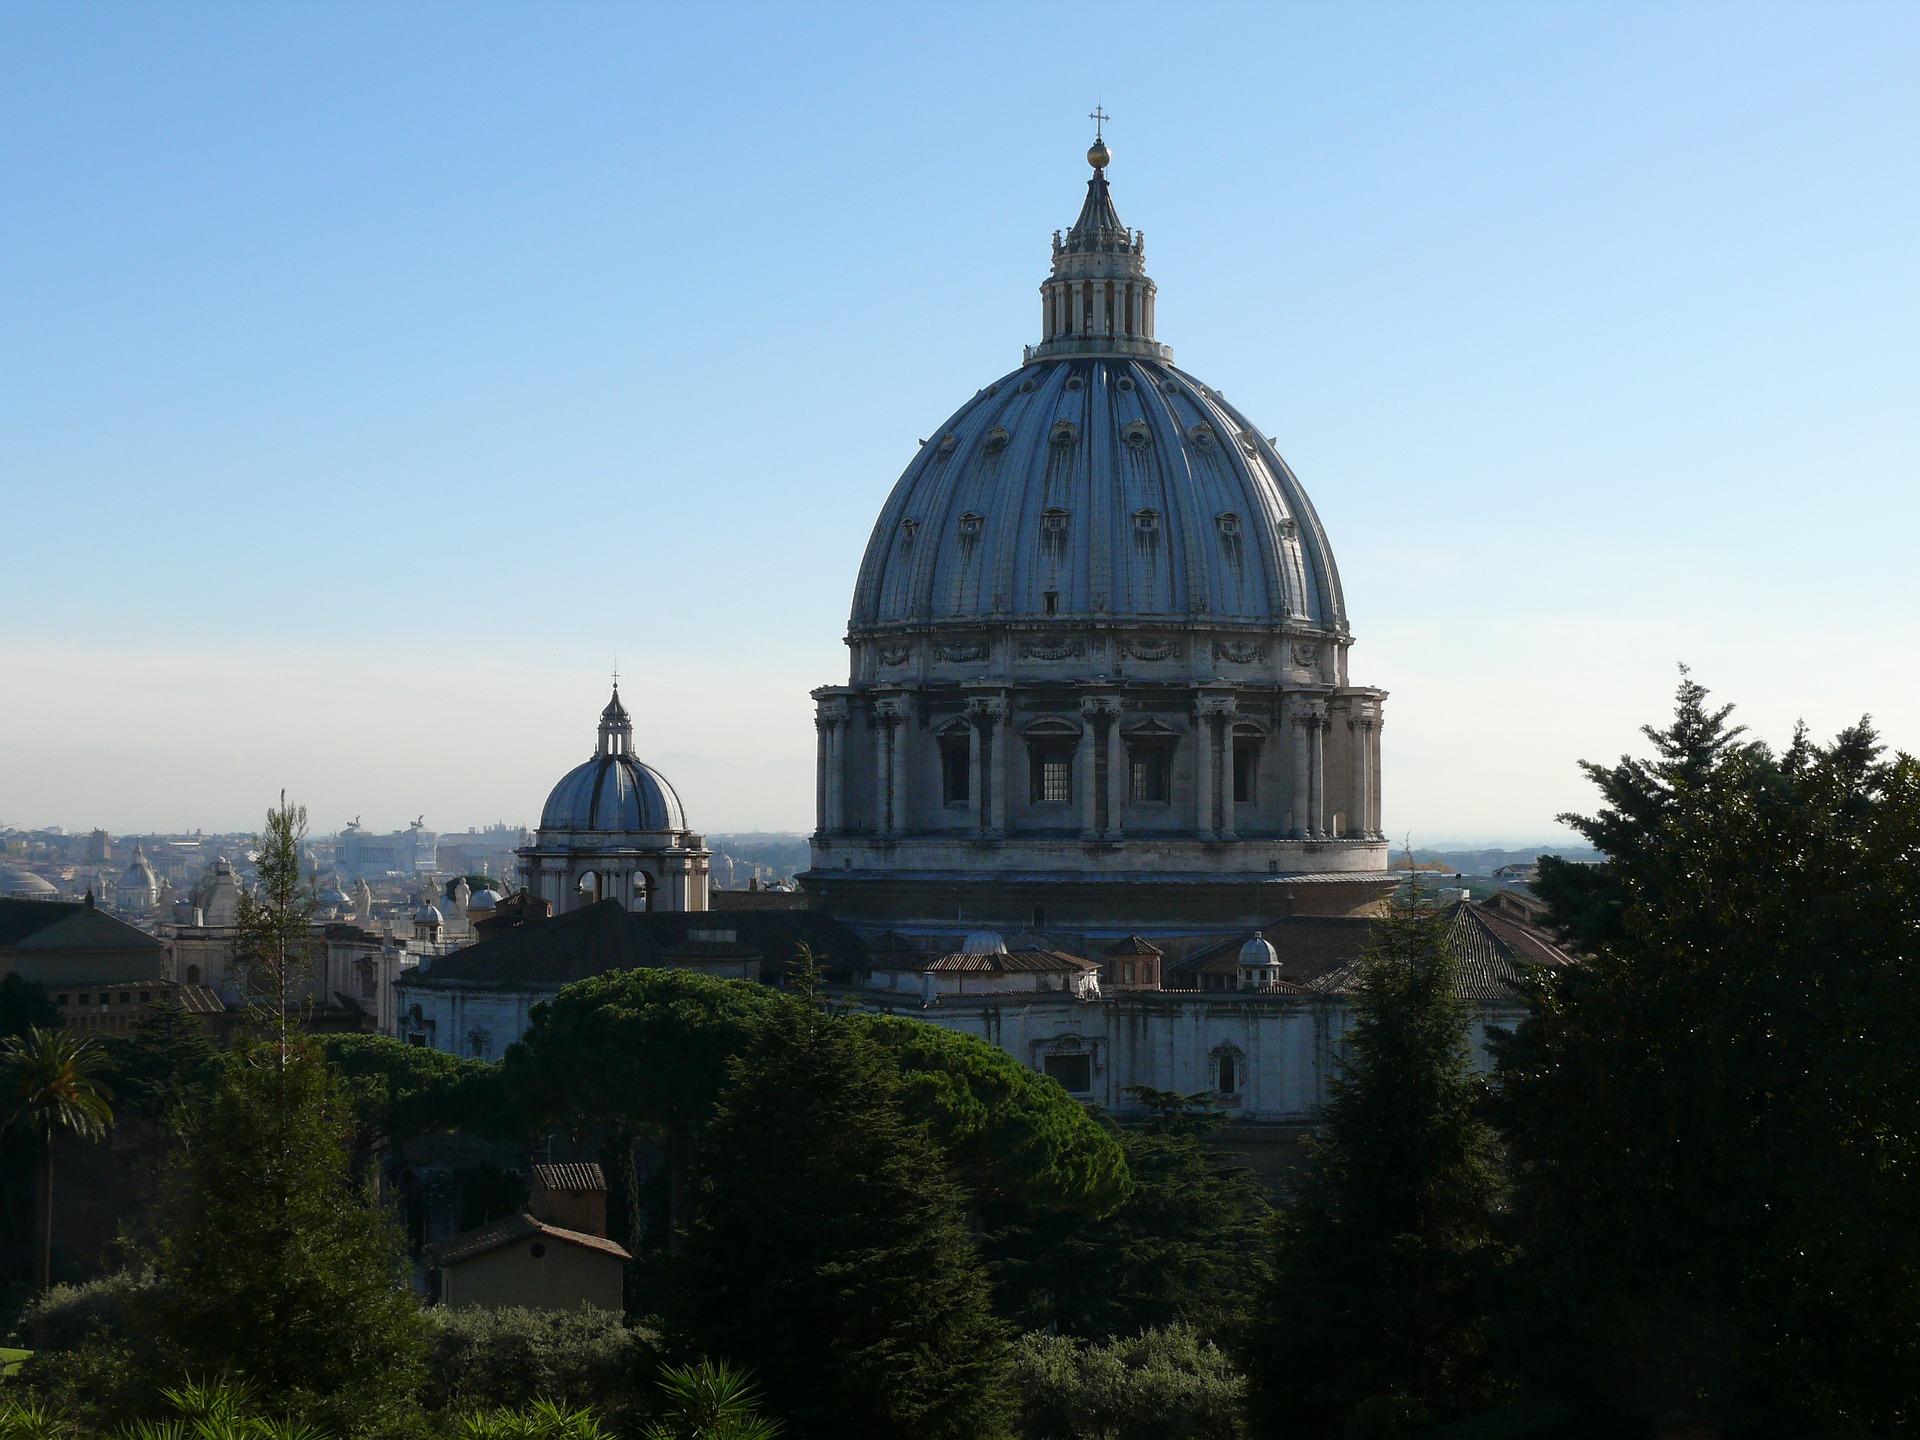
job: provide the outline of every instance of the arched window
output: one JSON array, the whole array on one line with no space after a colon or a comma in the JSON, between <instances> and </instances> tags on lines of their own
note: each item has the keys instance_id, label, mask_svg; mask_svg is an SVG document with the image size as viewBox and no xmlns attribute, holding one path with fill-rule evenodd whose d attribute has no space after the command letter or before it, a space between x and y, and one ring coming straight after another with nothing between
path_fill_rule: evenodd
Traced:
<instances>
[{"instance_id":1,"label":"arched window","mask_svg":"<svg viewBox=\"0 0 1920 1440\"><path fill-rule=\"evenodd\" d=\"M200 966L190 964L186 970L186 984L196 986L200 984Z\"/></svg>"}]
</instances>

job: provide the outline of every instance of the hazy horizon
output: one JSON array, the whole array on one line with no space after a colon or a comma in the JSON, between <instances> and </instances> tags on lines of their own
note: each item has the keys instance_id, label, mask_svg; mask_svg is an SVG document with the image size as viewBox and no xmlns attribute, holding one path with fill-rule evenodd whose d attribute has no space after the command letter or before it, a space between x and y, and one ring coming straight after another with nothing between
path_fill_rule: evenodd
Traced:
<instances>
[{"instance_id":1,"label":"hazy horizon","mask_svg":"<svg viewBox=\"0 0 1920 1440\"><path fill-rule=\"evenodd\" d=\"M871 523L918 442L1034 341L1050 237L1080 206L1093 104L1109 110L1117 210L1145 233L1162 340L1278 440L1330 533L1355 634L1353 680L1385 688L1384 830L1574 844L1552 817L1596 804L1576 762L1645 750L1636 727L1668 715L1679 661L1775 745L1803 718L1822 737L1870 711L1891 745L1920 747L1912 569L1920 382L1920 12L1908 7L1105 6L1114 45L1077 67L1089 13L1012 7L473 7L415 4L0 9L0 498L14 543L0 616L0 825L251 831L281 788L310 807L315 829L534 823L551 784L589 753L616 657L640 752L669 776L704 833L811 829L814 686L844 679L847 601Z\"/></svg>"}]
</instances>

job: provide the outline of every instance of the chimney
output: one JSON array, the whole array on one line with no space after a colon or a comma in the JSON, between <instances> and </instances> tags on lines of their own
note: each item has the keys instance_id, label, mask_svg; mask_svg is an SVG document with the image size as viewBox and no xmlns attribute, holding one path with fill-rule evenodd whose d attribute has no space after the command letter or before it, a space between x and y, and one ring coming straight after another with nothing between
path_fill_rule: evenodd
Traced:
<instances>
[{"instance_id":1,"label":"chimney","mask_svg":"<svg viewBox=\"0 0 1920 1440\"><path fill-rule=\"evenodd\" d=\"M606 1186L601 1167L591 1163L534 1164L531 1209L535 1218L553 1226L606 1239Z\"/></svg>"}]
</instances>

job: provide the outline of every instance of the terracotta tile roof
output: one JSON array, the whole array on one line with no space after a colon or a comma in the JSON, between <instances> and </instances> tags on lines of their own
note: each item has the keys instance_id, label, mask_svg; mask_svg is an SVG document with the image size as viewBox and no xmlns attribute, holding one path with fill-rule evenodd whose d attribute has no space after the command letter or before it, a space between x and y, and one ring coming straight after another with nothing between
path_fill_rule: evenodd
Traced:
<instances>
[{"instance_id":1,"label":"terracotta tile roof","mask_svg":"<svg viewBox=\"0 0 1920 1440\"><path fill-rule=\"evenodd\" d=\"M1107 947L1104 953L1109 956L1119 957L1134 956L1159 956L1165 952L1137 935L1129 935Z\"/></svg>"},{"instance_id":2,"label":"terracotta tile roof","mask_svg":"<svg viewBox=\"0 0 1920 1440\"><path fill-rule=\"evenodd\" d=\"M1486 904L1473 904L1457 901L1447 907L1449 933L1458 964L1457 995L1478 1002L1515 1000L1514 984L1527 966L1557 967L1575 962L1547 936ZM1346 994L1356 981L1373 922L1362 917L1290 917L1263 928L1259 933L1274 945L1281 968L1282 989L1334 997ZM1197 980L1204 975L1237 975L1240 937L1205 948L1166 968L1170 981Z\"/></svg>"},{"instance_id":3,"label":"terracotta tile roof","mask_svg":"<svg viewBox=\"0 0 1920 1440\"><path fill-rule=\"evenodd\" d=\"M615 1242L599 1237L550 1225L522 1212L513 1216L457 1234L428 1248L430 1263L441 1268L457 1264L505 1246L536 1237L598 1251L622 1260L632 1259L630 1253Z\"/></svg>"},{"instance_id":4,"label":"terracotta tile roof","mask_svg":"<svg viewBox=\"0 0 1920 1440\"><path fill-rule=\"evenodd\" d=\"M215 990L209 987L183 984L175 986L172 998L184 1009L192 1014L224 1014L225 1007Z\"/></svg>"},{"instance_id":5,"label":"terracotta tile roof","mask_svg":"<svg viewBox=\"0 0 1920 1440\"><path fill-rule=\"evenodd\" d=\"M605 1191L606 1185L601 1167L595 1163L566 1163L562 1164L536 1164L532 1166L534 1177L543 1188L551 1191L572 1193Z\"/></svg>"},{"instance_id":6,"label":"terracotta tile roof","mask_svg":"<svg viewBox=\"0 0 1920 1440\"><path fill-rule=\"evenodd\" d=\"M1018 950L1005 953L998 952L978 954L953 953L929 958L923 963L904 967L939 973L1011 974L1016 973L1082 973L1099 970L1096 962L1059 951L1045 950Z\"/></svg>"},{"instance_id":7,"label":"terracotta tile roof","mask_svg":"<svg viewBox=\"0 0 1920 1440\"><path fill-rule=\"evenodd\" d=\"M1281 968L1281 980L1289 989L1319 991L1325 978L1356 964L1371 934L1372 921L1364 917L1287 917L1262 928L1259 933L1274 946ZM1202 949L1166 967L1171 982L1208 975L1237 975L1239 951L1248 936L1243 934Z\"/></svg>"}]
</instances>

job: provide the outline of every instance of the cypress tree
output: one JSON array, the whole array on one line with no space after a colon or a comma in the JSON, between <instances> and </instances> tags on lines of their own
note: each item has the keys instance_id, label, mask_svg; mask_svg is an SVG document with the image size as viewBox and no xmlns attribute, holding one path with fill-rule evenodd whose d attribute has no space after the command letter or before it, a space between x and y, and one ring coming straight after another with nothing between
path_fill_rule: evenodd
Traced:
<instances>
[{"instance_id":1,"label":"cypress tree","mask_svg":"<svg viewBox=\"0 0 1920 1440\"><path fill-rule=\"evenodd\" d=\"M934 1141L902 1114L899 1076L886 1051L854 1023L821 1009L810 992L778 1004L738 1062L698 1148L697 1216L675 1267L670 1319L689 1352L748 1367L765 1389L768 1411L784 1420L794 1440L990 1440L1007 1432L1008 1338L991 1311L988 1283L961 1220L966 1199Z\"/></svg>"},{"instance_id":2,"label":"cypress tree","mask_svg":"<svg viewBox=\"0 0 1920 1440\"><path fill-rule=\"evenodd\" d=\"M1471 1412L1488 1398L1486 1294L1497 1254L1492 1225L1501 1187L1493 1134L1481 1115L1482 1087L1470 1063L1467 1007L1453 992L1456 970L1444 915L1408 911L1377 922L1355 990L1348 1051L1297 1194L1276 1222L1273 1274L1246 1354L1254 1434L1290 1440L1339 1435L1353 1409L1374 1396L1399 1395L1439 1412Z\"/></svg>"},{"instance_id":3,"label":"cypress tree","mask_svg":"<svg viewBox=\"0 0 1920 1440\"><path fill-rule=\"evenodd\" d=\"M417 1302L403 1280L397 1229L351 1180L349 1103L316 1050L296 1036L284 1043L250 1042L231 1055L208 1108L187 1126L183 1154L163 1195L151 1260L155 1277L142 1317L145 1361L158 1384L177 1384L183 1378L224 1375L253 1386L266 1407L350 1435L371 1431L407 1402L418 1383L424 1342Z\"/></svg>"}]
</instances>

